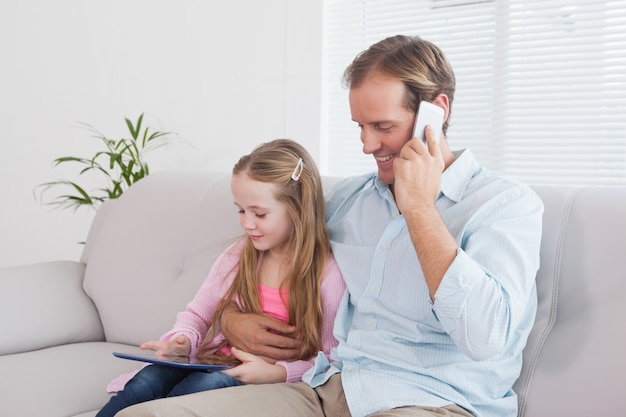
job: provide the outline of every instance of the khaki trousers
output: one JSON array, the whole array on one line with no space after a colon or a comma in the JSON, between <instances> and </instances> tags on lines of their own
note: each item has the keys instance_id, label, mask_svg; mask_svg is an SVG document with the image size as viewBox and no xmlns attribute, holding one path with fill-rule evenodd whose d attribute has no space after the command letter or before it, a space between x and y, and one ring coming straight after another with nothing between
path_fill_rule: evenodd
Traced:
<instances>
[{"instance_id":1,"label":"khaki trousers","mask_svg":"<svg viewBox=\"0 0 626 417\"><path fill-rule=\"evenodd\" d=\"M119 412L115 417L209 417L213 416L226 417L230 416L235 417L351 417L342 388L340 374L335 374L323 385L314 389L302 382L273 384L247 385L213 390L182 396L151 401L132 406ZM423 407L403 407L371 415L378 417L471 417L470 413L455 405L441 408Z\"/></svg>"}]
</instances>

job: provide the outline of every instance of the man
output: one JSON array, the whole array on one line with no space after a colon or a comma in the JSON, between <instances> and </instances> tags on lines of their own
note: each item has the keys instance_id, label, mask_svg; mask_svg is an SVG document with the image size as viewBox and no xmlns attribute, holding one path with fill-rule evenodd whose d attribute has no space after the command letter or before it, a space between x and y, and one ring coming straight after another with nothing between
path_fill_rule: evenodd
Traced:
<instances>
[{"instance_id":1,"label":"man","mask_svg":"<svg viewBox=\"0 0 626 417\"><path fill-rule=\"evenodd\" d=\"M455 76L443 53L434 45L417 37L396 36L380 41L356 57L345 73L352 118L360 127L364 153L373 155L378 167L377 173L344 180L330 194L327 219L334 253L348 288L335 322L335 335L339 342L331 364L321 355L302 383L244 386L143 404L121 412L120 416L155 415L244 416L455 416L512 417L517 415L517 398L511 388L521 370L522 352L533 324L536 308L535 275L538 268L543 204L527 186L480 167L469 150L452 153L445 138L455 90ZM222 318L223 331L235 347L270 357L276 357L277 347L293 348L298 342L265 331L269 328L283 332L292 331L265 319L232 312ZM443 108L446 121L438 144L431 128L426 128L427 143L412 138L415 114L422 99Z\"/></svg>"}]
</instances>

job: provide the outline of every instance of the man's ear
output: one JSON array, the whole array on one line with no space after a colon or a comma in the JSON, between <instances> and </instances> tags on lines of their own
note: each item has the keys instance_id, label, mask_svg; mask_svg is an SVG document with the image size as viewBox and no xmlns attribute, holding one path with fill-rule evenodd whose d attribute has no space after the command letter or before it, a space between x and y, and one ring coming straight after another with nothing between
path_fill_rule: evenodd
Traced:
<instances>
[{"instance_id":1,"label":"man's ear","mask_svg":"<svg viewBox=\"0 0 626 417\"><path fill-rule=\"evenodd\" d=\"M449 111L449 101L447 95L443 94L439 94L432 102L434 104L444 109L444 124L447 119L448 119Z\"/></svg>"}]
</instances>

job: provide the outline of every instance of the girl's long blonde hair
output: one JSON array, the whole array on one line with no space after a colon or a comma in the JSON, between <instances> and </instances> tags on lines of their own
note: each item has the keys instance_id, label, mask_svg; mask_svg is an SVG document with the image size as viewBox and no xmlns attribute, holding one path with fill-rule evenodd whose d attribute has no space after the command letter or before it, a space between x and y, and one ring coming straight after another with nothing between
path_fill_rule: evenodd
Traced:
<instances>
[{"instance_id":1,"label":"girl's long blonde hair","mask_svg":"<svg viewBox=\"0 0 626 417\"><path fill-rule=\"evenodd\" d=\"M240 158L233 168L232 175L245 174L257 181L275 184L276 193L274 197L287 208L293 227L293 232L288 244L291 251L290 265L282 286L288 289L288 311L290 324L296 326L296 337L301 340L300 359L307 360L322 348L321 337L322 318L321 280L331 249L325 217L325 203L320 175L314 161L306 149L294 141L287 139L277 139L258 146L253 152ZM245 312L262 313L258 285L259 250L255 249L250 238L246 236L244 246L237 273L231 286L212 317L211 329L205 340L210 343L219 327L219 320L225 308L233 300L238 300L241 309Z\"/></svg>"}]
</instances>

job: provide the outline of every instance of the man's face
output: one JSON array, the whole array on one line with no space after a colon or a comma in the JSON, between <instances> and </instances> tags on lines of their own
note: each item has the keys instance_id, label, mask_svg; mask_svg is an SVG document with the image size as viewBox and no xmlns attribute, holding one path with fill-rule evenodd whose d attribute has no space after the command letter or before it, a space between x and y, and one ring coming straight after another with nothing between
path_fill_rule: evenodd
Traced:
<instances>
[{"instance_id":1,"label":"man's face","mask_svg":"<svg viewBox=\"0 0 626 417\"><path fill-rule=\"evenodd\" d=\"M399 154L400 150L406 142L412 138L412 130L415 118L415 114L403 106L405 87L401 81L380 75L375 75L368 78L358 86L350 89L349 100L352 118L360 127L364 154L370 154L375 158L378 168L379 179L390 185L394 183L393 166L394 160Z\"/></svg>"}]
</instances>

